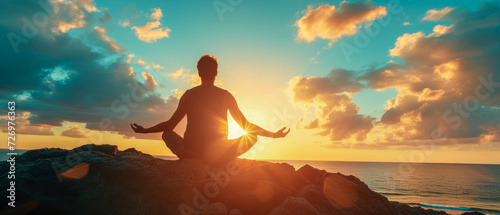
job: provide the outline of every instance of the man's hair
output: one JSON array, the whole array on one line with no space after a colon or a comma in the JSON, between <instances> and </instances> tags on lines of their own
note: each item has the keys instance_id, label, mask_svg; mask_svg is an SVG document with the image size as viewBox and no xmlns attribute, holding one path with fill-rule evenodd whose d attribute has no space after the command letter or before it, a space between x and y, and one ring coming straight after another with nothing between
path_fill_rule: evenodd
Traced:
<instances>
[{"instance_id":1,"label":"man's hair","mask_svg":"<svg viewBox=\"0 0 500 215\"><path fill-rule=\"evenodd\" d=\"M197 64L197 67L199 75L202 79L209 79L213 78L217 75L218 61L214 56L210 55L203 55L199 60Z\"/></svg>"}]
</instances>

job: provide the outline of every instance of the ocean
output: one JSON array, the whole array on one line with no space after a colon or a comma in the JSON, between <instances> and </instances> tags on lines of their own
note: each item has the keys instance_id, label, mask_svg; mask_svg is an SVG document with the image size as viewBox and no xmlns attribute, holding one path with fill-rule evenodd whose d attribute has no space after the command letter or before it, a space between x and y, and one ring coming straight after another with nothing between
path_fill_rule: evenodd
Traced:
<instances>
[{"instance_id":1,"label":"ocean","mask_svg":"<svg viewBox=\"0 0 500 215\"><path fill-rule=\"evenodd\" d=\"M297 169L307 164L319 169L323 169L333 173L339 172L345 175L353 175L359 178L373 190L385 196L391 201L396 201L426 208L445 211L450 214L461 214L468 211L477 211L486 214L500 214L500 165L468 164L446 164L424 163L420 164L398 163L374 162L351 162L329 161L276 161L274 160L270 162L285 162L291 164Z\"/></svg>"},{"instance_id":2,"label":"ocean","mask_svg":"<svg viewBox=\"0 0 500 215\"><path fill-rule=\"evenodd\" d=\"M314 161L281 160L267 160L271 162L285 162L291 164L297 169L307 164L319 169L334 173L339 172L345 175L354 175L364 182L373 190L385 196L390 200L437 210L443 210L450 214L461 214L468 211L477 211L486 214L500 214L500 165L470 164L433 164L425 163L419 164L371 162ZM7 158L6 154L8 150L0 149L0 158L3 162ZM171 160L176 158L169 156L155 156L164 159ZM19 155L26 150L17 150Z\"/></svg>"}]
</instances>

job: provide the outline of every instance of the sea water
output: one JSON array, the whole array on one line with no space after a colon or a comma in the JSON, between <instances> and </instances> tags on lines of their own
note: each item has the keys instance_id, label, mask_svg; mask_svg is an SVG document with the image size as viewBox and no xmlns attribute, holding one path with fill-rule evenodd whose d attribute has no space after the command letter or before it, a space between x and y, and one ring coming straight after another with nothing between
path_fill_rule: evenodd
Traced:
<instances>
[{"instance_id":1,"label":"sea water","mask_svg":"<svg viewBox=\"0 0 500 215\"><path fill-rule=\"evenodd\" d=\"M333 173L339 172L345 175L353 175L357 177L365 183L373 190L385 196L391 201L396 201L409 204L413 206L420 206L437 210L442 210L452 214L461 214L468 211L477 211L486 214L500 214L500 165L470 164L444 164L424 163L420 164L400 163L370 162L350 162L328 161L270 161L273 162L285 162L291 164L297 169L307 164L319 169L323 169Z\"/></svg>"}]
</instances>

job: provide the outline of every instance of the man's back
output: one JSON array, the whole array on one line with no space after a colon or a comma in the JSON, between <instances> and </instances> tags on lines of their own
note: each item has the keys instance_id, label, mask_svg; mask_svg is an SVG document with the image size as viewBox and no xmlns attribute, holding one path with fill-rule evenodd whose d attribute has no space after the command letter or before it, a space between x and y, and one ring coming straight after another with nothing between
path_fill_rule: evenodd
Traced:
<instances>
[{"instance_id":1,"label":"man's back","mask_svg":"<svg viewBox=\"0 0 500 215\"><path fill-rule=\"evenodd\" d=\"M205 152L216 145L226 145L228 136L227 112L229 107L228 100L231 96L229 92L227 91L212 85L201 85L186 91L183 98L186 105L187 125L184 137L184 142L187 149L194 152Z\"/></svg>"},{"instance_id":2,"label":"man's back","mask_svg":"<svg viewBox=\"0 0 500 215\"><path fill-rule=\"evenodd\" d=\"M130 125L133 130L138 133L148 133L163 132L162 138L169 149L181 159L188 158L200 158L210 163L218 163L230 160L235 158L249 150L257 141L257 135L274 138L285 137L289 131L284 132L285 127L276 132L271 132L249 122L238 107L237 103L233 96L227 91L214 86L215 79L218 72L218 63L216 58L210 55L203 55L197 63L198 73L202 82L200 86L187 90L181 98L178 107L169 120L160 123L150 128L145 128L135 123ZM228 111L241 128L248 132L247 134L235 139L228 140L228 130L227 115ZM183 138L173 131L176 126L187 114L187 127Z\"/></svg>"}]
</instances>

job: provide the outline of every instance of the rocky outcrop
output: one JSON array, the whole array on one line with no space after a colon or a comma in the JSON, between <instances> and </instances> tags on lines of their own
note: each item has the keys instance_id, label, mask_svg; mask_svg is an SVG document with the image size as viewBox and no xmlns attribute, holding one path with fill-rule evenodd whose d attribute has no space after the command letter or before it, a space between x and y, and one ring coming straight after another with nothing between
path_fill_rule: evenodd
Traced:
<instances>
[{"instance_id":1,"label":"rocky outcrop","mask_svg":"<svg viewBox=\"0 0 500 215\"><path fill-rule=\"evenodd\" d=\"M2 204L2 214L217 214L273 215L284 214L303 215L326 214L447 214L445 213L388 201L386 197L370 190L368 186L354 176L346 176L339 173L331 173L306 165L297 170L290 164L238 159L220 167L209 166L198 160L170 161L156 158L133 149L118 151L116 146L104 145L85 145L72 150L54 149L46 149L31 150L16 158L15 208ZM7 175L10 164L6 162L0 162L0 188L3 198L9 195Z\"/></svg>"}]
</instances>

